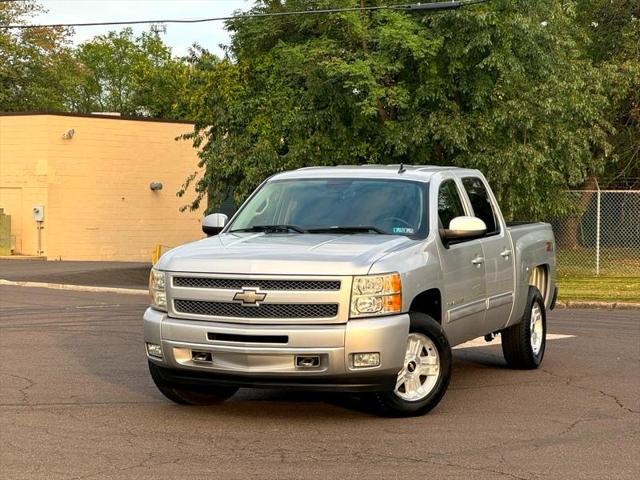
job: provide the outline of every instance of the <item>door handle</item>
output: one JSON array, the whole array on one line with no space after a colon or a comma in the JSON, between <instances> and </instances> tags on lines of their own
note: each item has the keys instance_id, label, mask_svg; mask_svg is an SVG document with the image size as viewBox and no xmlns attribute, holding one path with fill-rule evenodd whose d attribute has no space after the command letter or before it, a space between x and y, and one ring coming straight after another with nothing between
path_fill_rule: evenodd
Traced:
<instances>
[{"instance_id":1,"label":"door handle","mask_svg":"<svg viewBox=\"0 0 640 480\"><path fill-rule=\"evenodd\" d=\"M484 257L480 256L478 256L474 258L471 263L477 266L479 266L483 264L484 262Z\"/></svg>"},{"instance_id":2,"label":"door handle","mask_svg":"<svg viewBox=\"0 0 640 480\"><path fill-rule=\"evenodd\" d=\"M499 254L505 259L512 255L512 250L508 249L506 249Z\"/></svg>"}]
</instances>

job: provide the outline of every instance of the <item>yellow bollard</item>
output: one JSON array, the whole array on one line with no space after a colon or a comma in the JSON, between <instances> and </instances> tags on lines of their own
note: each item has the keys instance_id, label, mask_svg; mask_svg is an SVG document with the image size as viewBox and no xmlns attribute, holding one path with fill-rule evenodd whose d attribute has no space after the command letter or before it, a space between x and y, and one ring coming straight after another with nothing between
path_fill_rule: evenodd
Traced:
<instances>
[{"instance_id":1,"label":"yellow bollard","mask_svg":"<svg viewBox=\"0 0 640 480\"><path fill-rule=\"evenodd\" d=\"M172 247L166 245L158 244L153 247L151 254L151 259L152 265L156 265L155 264L160 258L163 254L170 250L171 250Z\"/></svg>"},{"instance_id":2,"label":"yellow bollard","mask_svg":"<svg viewBox=\"0 0 640 480\"><path fill-rule=\"evenodd\" d=\"M154 266L159 259L161 255L162 246L160 244L156 244L158 245L155 245L151 253L151 262Z\"/></svg>"}]
</instances>

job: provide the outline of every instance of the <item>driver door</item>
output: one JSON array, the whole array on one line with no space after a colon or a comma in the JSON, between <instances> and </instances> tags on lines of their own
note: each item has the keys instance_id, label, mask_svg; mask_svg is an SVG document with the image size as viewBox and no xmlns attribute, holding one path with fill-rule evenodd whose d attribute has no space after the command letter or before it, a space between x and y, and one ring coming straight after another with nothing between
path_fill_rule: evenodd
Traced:
<instances>
[{"instance_id":1,"label":"driver door","mask_svg":"<svg viewBox=\"0 0 640 480\"><path fill-rule=\"evenodd\" d=\"M444 285L442 294L444 315L443 324L452 346L483 334L483 323L486 307L486 291L485 272L482 243L479 239L463 241L453 244L447 244L440 235L438 242ZM438 188L437 200L439 225L441 229L449 226L449 222L455 217L469 215L469 207L464 201L457 180L450 178L442 181Z\"/></svg>"}]
</instances>

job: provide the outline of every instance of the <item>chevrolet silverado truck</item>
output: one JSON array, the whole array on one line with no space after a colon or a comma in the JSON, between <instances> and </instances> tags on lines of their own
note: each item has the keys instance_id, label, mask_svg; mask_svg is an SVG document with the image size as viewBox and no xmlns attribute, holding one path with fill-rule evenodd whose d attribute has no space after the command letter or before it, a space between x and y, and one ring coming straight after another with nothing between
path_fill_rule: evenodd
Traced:
<instances>
[{"instance_id":1,"label":"chevrolet silverado truck","mask_svg":"<svg viewBox=\"0 0 640 480\"><path fill-rule=\"evenodd\" d=\"M557 292L554 234L546 223L507 224L483 174L471 169L397 165L393 166L318 167L280 173L266 180L245 202L229 222L223 213L206 216L202 225L207 238L175 248L162 256L150 273L151 306L144 313L144 335L150 373L158 389L169 399L180 404L207 404L229 398L241 387L290 388L361 392L360 398L371 398L383 414L398 416L422 415L437 405L448 387L452 365L451 347L478 337L490 340L499 333L506 363L513 368L534 369L540 365L545 351L546 311L553 308Z\"/></svg>"}]
</instances>

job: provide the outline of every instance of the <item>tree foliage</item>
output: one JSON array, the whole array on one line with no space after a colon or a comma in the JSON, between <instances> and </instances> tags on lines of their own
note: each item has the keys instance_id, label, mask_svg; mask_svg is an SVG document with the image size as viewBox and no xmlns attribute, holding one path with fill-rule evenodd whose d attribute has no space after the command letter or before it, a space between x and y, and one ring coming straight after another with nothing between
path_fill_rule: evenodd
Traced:
<instances>
[{"instance_id":1,"label":"tree foliage","mask_svg":"<svg viewBox=\"0 0 640 480\"><path fill-rule=\"evenodd\" d=\"M71 31L60 28L39 28L37 29L13 30L0 29L0 111L51 110L64 110L67 92L79 74L79 66L70 47L69 38ZM23 2L0 2L0 24L22 23L41 9L37 4L31 1Z\"/></svg>"},{"instance_id":2,"label":"tree foliage","mask_svg":"<svg viewBox=\"0 0 640 480\"><path fill-rule=\"evenodd\" d=\"M610 102L605 114L615 128L609 138L612 154L605 167L604 184L611 183L640 187L640 3L636 0L619 0L615 2L604 0L581 0L578 5L578 21L584 32L584 45L588 56L603 77ZM630 178L629 182L623 181Z\"/></svg>"},{"instance_id":3,"label":"tree foliage","mask_svg":"<svg viewBox=\"0 0 640 480\"><path fill-rule=\"evenodd\" d=\"M91 40L80 45L76 52L76 57L82 66L84 75L70 98L71 107L75 110L84 112L99 111L107 111L118 112L125 115L135 115L165 118L179 118L185 114L180 108L183 103L182 97L185 93L186 67L181 60L172 57L170 48L165 45L157 31L146 32L136 37L129 27L117 32L113 32L95 37Z\"/></svg>"},{"instance_id":4,"label":"tree foliage","mask_svg":"<svg viewBox=\"0 0 640 480\"><path fill-rule=\"evenodd\" d=\"M170 48L164 44L159 32L153 29L136 37L129 28L96 37L74 48L70 42L72 31L64 28L33 28L21 30L0 30L0 111L26 111L35 110L88 112L99 111L118 112L122 114L168 118L184 118L188 113L181 108L188 103L185 98L188 93L185 82L188 66L182 59L173 57ZM43 8L33 1L0 2L0 24L23 24Z\"/></svg>"},{"instance_id":5,"label":"tree foliage","mask_svg":"<svg viewBox=\"0 0 640 480\"><path fill-rule=\"evenodd\" d=\"M547 218L571 212L562 192L570 188L620 182L623 177L640 177L640 3L636 0L492 0L486 4L421 16L393 10L270 18L236 19L226 23L233 37L223 59L195 46L186 58L175 58L156 29L137 36L129 29L107 33L73 48L68 29L0 30L0 111L50 110L87 112L112 110L127 115L193 119L197 125L190 137L200 152L199 171L186 180L182 196L191 182L196 184L197 198L189 199L192 209L204 201L213 209L232 191L240 202L265 178L279 171L313 165L392 163L453 165L479 168L488 176L506 215L512 218ZM353 7L354 0L256 0L250 13L277 12L329 7ZM32 0L21 2L0 2L0 23L24 23L41 8ZM359 0L364 7L390 3L384 0Z\"/></svg>"},{"instance_id":6,"label":"tree foliage","mask_svg":"<svg viewBox=\"0 0 640 480\"><path fill-rule=\"evenodd\" d=\"M207 100L197 107L195 138L207 173L199 180L198 192L210 194L214 205L234 186L237 200L241 200L266 177L279 171L311 165L390 163L455 165L482 169L494 186L505 214L511 217L533 218L563 213L567 207L558 193L583 182L590 172L599 172L611 149L607 138L614 131L603 114L609 103L601 76L583 49L575 2L494 0L488 4L421 17L398 11L350 12L326 16L288 17L232 20L227 25L234 35L226 59L219 61L192 59L195 70L203 67L194 92ZM252 13L310 8L309 2L300 0L260 0ZM314 7L350 6L352 2L317 0ZM366 5L387 3L371 0Z\"/></svg>"}]
</instances>

